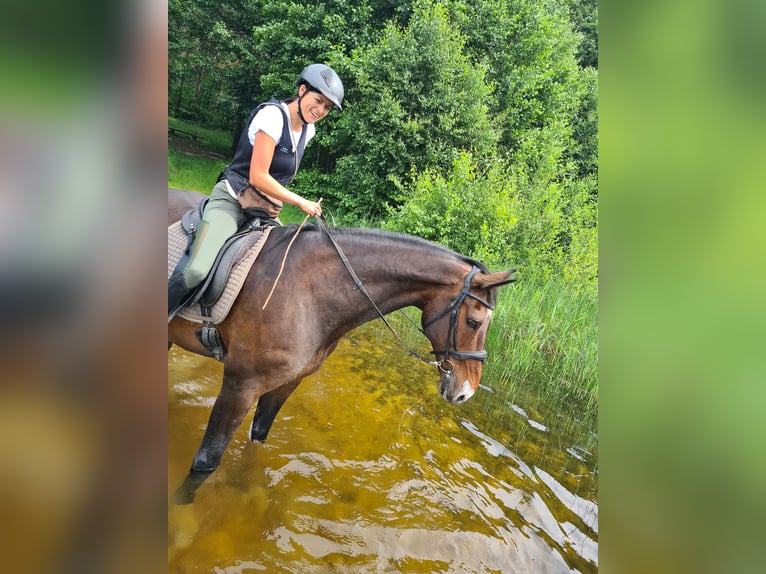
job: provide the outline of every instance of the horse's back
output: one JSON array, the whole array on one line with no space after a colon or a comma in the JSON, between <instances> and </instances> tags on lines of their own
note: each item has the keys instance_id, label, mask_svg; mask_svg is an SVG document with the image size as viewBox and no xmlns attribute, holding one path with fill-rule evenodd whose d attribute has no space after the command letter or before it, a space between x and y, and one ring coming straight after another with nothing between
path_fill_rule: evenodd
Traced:
<instances>
[{"instance_id":1,"label":"horse's back","mask_svg":"<svg viewBox=\"0 0 766 574\"><path fill-rule=\"evenodd\" d=\"M168 187L168 226L181 219L184 213L198 206L200 202L205 196L201 193Z\"/></svg>"}]
</instances>

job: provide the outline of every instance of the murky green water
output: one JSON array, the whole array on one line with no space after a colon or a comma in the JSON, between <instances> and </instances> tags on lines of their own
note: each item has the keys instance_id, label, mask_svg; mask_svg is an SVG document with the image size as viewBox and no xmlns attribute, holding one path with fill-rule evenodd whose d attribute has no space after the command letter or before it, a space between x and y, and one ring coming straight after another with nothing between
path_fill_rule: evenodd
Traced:
<instances>
[{"instance_id":1,"label":"murky green water","mask_svg":"<svg viewBox=\"0 0 766 574\"><path fill-rule=\"evenodd\" d=\"M536 404L508 404L486 388L461 407L450 406L437 393L435 371L411 358L377 324L369 324L342 341L319 372L304 381L281 410L264 445L246 439L251 416L241 425L219 468L199 490L193 505L168 507L169 573L375 573L379 572L520 573L597 572L598 526L596 454L578 446L573 438L554 430L562 426L557 415ZM169 395L169 494L182 482L197 448L220 383L222 365L173 347L168 353Z\"/></svg>"}]
</instances>

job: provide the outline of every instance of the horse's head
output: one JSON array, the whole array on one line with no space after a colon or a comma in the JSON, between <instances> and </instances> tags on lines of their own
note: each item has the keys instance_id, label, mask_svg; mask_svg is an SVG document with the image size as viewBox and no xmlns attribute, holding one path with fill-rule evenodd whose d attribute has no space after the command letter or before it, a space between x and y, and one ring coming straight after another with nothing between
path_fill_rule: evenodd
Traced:
<instances>
[{"instance_id":1,"label":"horse's head","mask_svg":"<svg viewBox=\"0 0 766 574\"><path fill-rule=\"evenodd\" d=\"M439 385L439 393L452 404L462 404L473 395L479 387L483 362L486 358L485 343L496 299L495 288L516 281L511 276L516 270L489 273L485 273L475 265L465 277L461 291L445 302L444 297L434 297L423 309L422 319L424 332L431 342L441 375Z\"/></svg>"}]
</instances>

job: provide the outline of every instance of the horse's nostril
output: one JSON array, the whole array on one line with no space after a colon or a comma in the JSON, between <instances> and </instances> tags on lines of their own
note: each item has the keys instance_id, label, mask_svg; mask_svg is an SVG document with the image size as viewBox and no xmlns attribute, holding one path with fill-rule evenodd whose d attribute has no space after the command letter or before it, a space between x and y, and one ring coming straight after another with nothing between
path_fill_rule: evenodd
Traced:
<instances>
[{"instance_id":1,"label":"horse's nostril","mask_svg":"<svg viewBox=\"0 0 766 574\"><path fill-rule=\"evenodd\" d=\"M454 401L455 404L459 404L465 401L466 399L466 398L465 394L461 394L461 395L457 397Z\"/></svg>"}]
</instances>

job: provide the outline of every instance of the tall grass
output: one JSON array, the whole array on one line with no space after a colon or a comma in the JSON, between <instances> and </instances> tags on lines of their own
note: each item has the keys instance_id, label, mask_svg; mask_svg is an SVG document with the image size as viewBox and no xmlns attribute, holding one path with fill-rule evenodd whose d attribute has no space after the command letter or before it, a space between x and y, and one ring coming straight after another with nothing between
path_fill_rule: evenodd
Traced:
<instances>
[{"instance_id":1,"label":"tall grass","mask_svg":"<svg viewBox=\"0 0 766 574\"><path fill-rule=\"evenodd\" d=\"M597 416L598 396L597 293L593 290L582 290L560 281L539 282L522 280L512 286L501 289L487 344L491 351L485 369L484 379L496 390L510 397L522 389L538 395L545 404L587 423L594 424Z\"/></svg>"}]
</instances>

